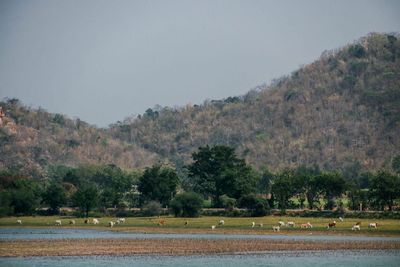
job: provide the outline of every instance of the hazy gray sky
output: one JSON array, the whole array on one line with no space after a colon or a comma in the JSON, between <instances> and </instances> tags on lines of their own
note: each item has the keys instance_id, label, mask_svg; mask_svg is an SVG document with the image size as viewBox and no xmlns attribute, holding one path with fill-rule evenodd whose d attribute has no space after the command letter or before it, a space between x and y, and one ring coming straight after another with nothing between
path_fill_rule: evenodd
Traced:
<instances>
[{"instance_id":1,"label":"hazy gray sky","mask_svg":"<svg viewBox=\"0 0 400 267\"><path fill-rule=\"evenodd\" d=\"M342 46L371 32L400 32L400 1L320 1L236 1L232 0L188 1L139 1L39 0L32 1L0 0L0 97L17 97L26 104L73 117L77 116L90 123L105 126L133 114L142 113L148 108L158 104L162 106L182 106L188 103L201 103L206 99L217 99L243 94L253 87L290 73L301 65L312 62L324 51Z\"/></svg>"}]
</instances>

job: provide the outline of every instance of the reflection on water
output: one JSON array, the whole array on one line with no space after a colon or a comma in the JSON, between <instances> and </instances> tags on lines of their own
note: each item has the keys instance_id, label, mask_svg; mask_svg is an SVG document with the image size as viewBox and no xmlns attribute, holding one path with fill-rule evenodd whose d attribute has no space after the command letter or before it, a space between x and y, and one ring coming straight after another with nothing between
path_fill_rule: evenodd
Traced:
<instances>
[{"instance_id":1,"label":"reflection on water","mask_svg":"<svg viewBox=\"0 0 400 267\"><path fill-rule=\"evenodd\" d=\"M73 238L152 238L214 238L243 239L241 238L250 239L256 238L265 239L280 239L303 240L334 240L357 241L400 241L400 237L378 237L356 236L334 236L314 235L310 234L306 235L269 235L271 234L263 235L252 235L230 234L156 234L130 233L101 230L85 229L55 228L4 228L0 229L0 239L50 239Z\"/></svg>"},{"instance_id":2,"label":"reflection on water","mask_svg":"<svg viewBox=\"0 0 400 267\"><path fill-rule=\"evenodd\" d=\"M259 254L227 255L184 256L105 256L75 257L42 257L20 258L0 258L0 266L22 267L31 266L47 266L52 267L71 266L75 267L86 266L98 266L103 267L115 266L122 267L133 266L137 267L146 266L161 266L170 267L191 266L195 267L206 266L214 267L231 266L294 266L298 267L307 266L322 266L327 267L332 266L336 267L340 266L363 267L376 266L389 267L394 266L398 267L400 262L400 251L320 251L312 252L308 251L284 252L274 252Z\"/></svg>"}]
</instances>

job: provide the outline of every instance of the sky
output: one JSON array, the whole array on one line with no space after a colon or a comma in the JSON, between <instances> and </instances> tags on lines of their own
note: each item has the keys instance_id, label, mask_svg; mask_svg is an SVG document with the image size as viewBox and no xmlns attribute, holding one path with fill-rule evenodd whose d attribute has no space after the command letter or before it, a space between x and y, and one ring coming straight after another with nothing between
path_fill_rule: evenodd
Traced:
<instances>
[{"instance_id":1,"label":"sky","mask_svg":"<svg viewBox=\"0 0 400 267\"><path fill-rule=\"evenodd\" d=\"M143 113L148 108L156 105L178 107L188 104L200 104L207 99L220 99L244 94L255 87L285 75L317 59L323 51L338 48L354 41L371 32L400 32L400 1L337 0L273 1L200 0L162 1L145 0L141 1L127 0L104 1L100 0L0 0L0 98L18 98L25 104L34 108L42 107L50 112L64 114L72 118L77 117L99 127L106 127L129 116Z\"/></svg>"}]
</instances>

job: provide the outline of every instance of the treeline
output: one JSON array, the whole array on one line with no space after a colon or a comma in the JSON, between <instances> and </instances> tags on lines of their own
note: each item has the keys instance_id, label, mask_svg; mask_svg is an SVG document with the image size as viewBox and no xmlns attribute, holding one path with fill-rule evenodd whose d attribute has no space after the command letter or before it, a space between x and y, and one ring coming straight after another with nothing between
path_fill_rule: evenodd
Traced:
<instances>
[{"instance_id":1,"label":"treeline","mask_svg":"<svg viewBox=\"0 0 400 267\"><path fill-rule=\"evenodd\" d=\"M233 148L226 146L203 146L192 154L192 163L186 166L179 174L171 164L157 164L147 168L143 171L135 170L125 171L115 165L84 165L77 167L69 167L61 165L47 167L47 177L40 179L29 179L18 173L6 170L0 171L0 215L58 214L61 207L77 208L77 215L88 216L90 211L95 210L106 215L111 210L127 211L131 208L141 208L142 215L158 215L165 206L175 215L189 217L199 215L202 207L214 207L223 208L234 213L237 208L245 209L248 216L262 216L268 214L271 208L280 208L283 212L288 208L328 210L339 209L363 210L368 209L375 210L394 209L398 203L396 199L400 198L400 156L395 157L392 162L393 172L379 170L375 172L357 173L350 177L346 177L340 171L322 170L317 166L302 166L273 173L266 168L261 171L257 171L243 159L237 157Z\"/></svg>"}]
</instances>

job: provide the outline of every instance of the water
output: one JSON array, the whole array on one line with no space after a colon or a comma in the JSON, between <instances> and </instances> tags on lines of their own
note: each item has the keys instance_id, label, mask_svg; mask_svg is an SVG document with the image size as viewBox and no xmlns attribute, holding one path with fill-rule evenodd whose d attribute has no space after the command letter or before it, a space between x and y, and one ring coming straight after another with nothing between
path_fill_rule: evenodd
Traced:
<instances>
[{"instance_id":1,"label":"water","mask_svg":"<svg viewBox=\"0 0 400 267\"><path fill-rule=\"evenodd\" d=\"M212 267L235 266L249 266L253 267L262 266L291 266L296 267L311 266L336 267L340 266L363 267L376 266L389 267L400 266L400 251L318 251L274 252L259 254L225 255L183 256L109 256L69 257L39 257L17 258L0 258L0 266L23 267L49 266L54 267L68 266L77 267L97 266L102 267L116 266L121 267L135 266L136 267L148 266L181 267L187 266L194 267L207 266Z\"/></svg>"},{"instance_id":2,"label":"water","mask_svg":"<svg viewBox=\"0 0 400 267\"><path fill-rule=\"evenodd\" d=\"M284 239L297 240L334 241L400 241L400 237L379 237L357 236L344 236L314 235L310 234L306 235L285 235L281 234L267 235L254 235L232 234L154 234L150 233L146 234L142 233L132 233L101 230L85 229L57 228L0 228L0 240L5 239L52 239L75 238L136 238L140 239L147 238L203 238L212 239L216 238L233 239Z\"/></svg>"}]
</instances>

